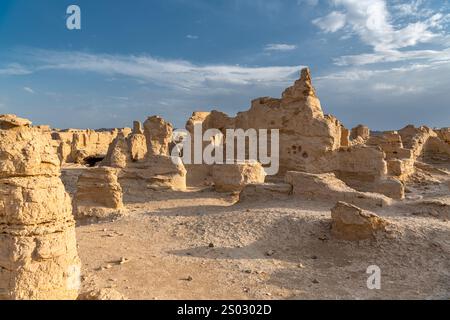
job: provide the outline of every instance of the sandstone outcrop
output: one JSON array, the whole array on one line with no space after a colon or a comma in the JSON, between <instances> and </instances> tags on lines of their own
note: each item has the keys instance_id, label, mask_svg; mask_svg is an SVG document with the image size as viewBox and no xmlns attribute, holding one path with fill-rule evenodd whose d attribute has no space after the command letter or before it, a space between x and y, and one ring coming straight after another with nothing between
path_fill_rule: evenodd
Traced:
<instances>
[{"instance_id":1,"label":"sandstone outcrop","mask_svg":"<svg viewBox=\"0 0 450 320\"><path fill-rule=\"evenodd\" d=\"M10 114L3 114L5 115L0 115L0 129L3 130L15 129L23 127L30 127L32 123L29 120L17 117L16 115Z\"/></svg>"},{"instance_id":2,"label":"sandstone outcrop","mask_svg":"<svg viewBox=\"0 0 450 320\"><path fill-rule=\"evenodd\" d=\"M212 172L215 190L219 192L239 192L248 184L260 183L261 185L265 180L265 171L259 162L247 162L240 164L223 164L214 165Z\"/></svg>"},{"instance_id":3,"label":"sandstone outcrop","mask_svg":"<svg viewBox=\"0 0 450 320\"><path fill-rule=\"evenodd\" d=\"M106 167L98 167L96 168L91 168L86 170L79 176L77 184L77 190L74 199L74 206L76 210L75 215L77 219L90 218L97 218L101 219L114 217L122 214L123 203L122 198L122 188L118 182L117 173L117 169Z\"/></svg>"},{"instance_id":4,"label":"sandstone outcrop","mask_svg":"<svg viewBox=\"0 0 450 320\"><path fill-rule=\"evenodd\" d=\"M30 121L12 116L0 116L0 299L77 299L80 271L80 262L77 252L74 222L70 200L59 177L60 173L60 161L48 137L40 129L31 127Z\"/></svg>"},{"instance_id":5,"label":"sandstone outcrop","mask_svg":"<svg viewBox=\"0 0 450 320\"><path fill-rule=\"evenodd\" d=\"M383 232L390 223L386 220L373 213L366 211L355 206L344 202L338 202L335 207L331 210L332 226L331 232L333 236L339 239L353 241L370 239L375 237L378 232Z\"/></svg>"}]
</instances>

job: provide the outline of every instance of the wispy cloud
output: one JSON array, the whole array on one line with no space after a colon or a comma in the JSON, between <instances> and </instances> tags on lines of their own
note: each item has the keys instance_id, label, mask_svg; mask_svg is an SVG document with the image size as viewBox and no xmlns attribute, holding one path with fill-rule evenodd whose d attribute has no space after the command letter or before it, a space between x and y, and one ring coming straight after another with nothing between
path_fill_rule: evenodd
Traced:
<instances>
[{"instance_id":1,"label":"wispy cloud","mask_svg":"<svg viewBox=\"0 0 450 320\"><path fill-rule=\"evenodd\" d=\"M42 72L46 70L60 70L96 73L111 76L126 76L140 81L144 83L152 83L156 85L187 90L199 90L212 87L219 88L225 88L231 85L269 85L274 86L282 84L287 84L297 77L302 66L281 66L251 67L235 65L199 65L183 60L167 60L157 59L150 56L118 55L96 54L77 52L67 52L43 50L29 50L23 55L23 59L27 60L30 65L30 70L34 72Z\"/></svg>"},{"instance_id":2,"label":"wispy cloud","mask_svg":"<svg viewBox=\"0 0 450 320\"><path fill-rule=\"evenodd\" d=\"M31 94L34 94L35 92L32 88L28 87L23 87L23 90Z\"/></svg>"},{"instance_id":3,"label":"wispy cloud","mask_svg":"<svg viewBox=\"0 0 450 320\"><path fill-rule=\"evenodd\" d=\"M336 65L342 66L355 65L364 65L380 63L391 62L396 62L412 60L425 60L430 62L439 61L446 61L450 63L450 47L449 49L437 50L414 50L404 51L392 50L381 52L370 53L366 54L352 55L344 56L334 59Z\"/></svg>"},{"instance_id":4,"label":"wispy cloud","mask_svg":"<svg viewBox=\"0 0 450 320\"><path fill-rule=\"evenodd\" d=\"M397 95L420 93L424 90L423 88L412 86L405 86L394 84L381 82L379 83L375 83L372 88L375 91L384 92L388 92Z\"/></svg>"},{"instance_id":5,"label":"wispy cloud","mask_svg":"<svg viewBox=\"0 0 450 320\"><path fill-rule=\"evenodd\" d=\"M0 76L3 75L9 76L14 75L24 75L32 73L32 71L21 65L16 63L12 64L10 64L3 67L0 67Z\"/></svg>"},{"instance_id":6,"label":"wispy cloud","mask_svg":"<svg viewBox=\"0 0 450 320\"><path fill-rule=\"evenodd\" d=\"M195 40L199 39L199 36L197 35L193 35L190 34L186 35L187 40L188 39Z\"/></svg>"},{"instance_id":7,"label":"wispy cloud","mask_svg":"<svg viewBox=\"0 0 450 320\"><path fill-rule=\"evenodd\" d=\"M266 51L291 51L296 49L297 47L296 45L279 43L280 44L267 44L264 49Z\"/></svg>"}]
</instances>

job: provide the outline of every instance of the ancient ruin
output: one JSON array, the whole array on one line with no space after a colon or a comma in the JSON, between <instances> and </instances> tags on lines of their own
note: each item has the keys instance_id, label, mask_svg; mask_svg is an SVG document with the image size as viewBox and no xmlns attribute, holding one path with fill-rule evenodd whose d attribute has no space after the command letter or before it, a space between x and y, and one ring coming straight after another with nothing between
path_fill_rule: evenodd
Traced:
<instances>
[{"instance_id":1,"label":"ancient ruin","mask_svg":"<svg viewBox=\"0 0 450 320\"><path fill-rule=\"evenodd\" d=\"M62 163L74 163L91 165L91 166L102 160L106 156L110 143L120 134L127 136L130 132L129 127L124 129L100 130L80 130L74 129L58 130L54 130L50 132L56 146L60 159Z\"/></svg>"},{"instance_id":2,"label":"ancient ruin","mask_svg":"<svg viewBox=\"0 0 450 320\"><path fill-rule=\"evenodd\" d=\"M182 133L158 115L134 121L131 129L91 130L59 130L45 126L33 127L30 121L10 115L0 116L0 290L0 299L74 299L78 297L77 276L81 275L75 233L83 266L79 299L170 298L269 299L273 296L287 298L322 297L381 298L377 291L363 291L359 283L346 284L349 291L337 292L327 284L360 277L358 273L366 261L381 264L395 285L386 284L386 297L398 297L397 282L406 289L401 297L429 297L448 298L450 248L448 244L450 211L450 129L407 126L400 130L380 132L361 124L351 130L335 117L324 113L308 69L303 69L298 80L277 98L264 97L253 100L250 109L233 117L219 111L193 112ZM271 173L265 157L276 161L280 166L275 174ZM398 274L407 266L412 281L407 281ZM203 156L209 153L219 162L207 163ZM243 134L243 150L239 150L239 134ZM235 141L237 146L230 154L225 152ZM194 140L196 132L201 134L201 141ZM200 147L200 157L191 151Z\"/></svg>"}]
</instances>

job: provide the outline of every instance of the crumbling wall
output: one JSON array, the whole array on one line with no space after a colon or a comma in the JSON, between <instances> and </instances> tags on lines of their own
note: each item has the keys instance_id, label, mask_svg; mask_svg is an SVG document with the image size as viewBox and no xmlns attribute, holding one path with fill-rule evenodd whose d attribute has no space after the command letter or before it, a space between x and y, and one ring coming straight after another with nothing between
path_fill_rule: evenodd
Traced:
<instances>
[{"instance_id":1,"label":"crumbling wall","mask_svg":"<svg viewBox=\"0 0 450 320\"><path fill-rule=\"evenodd\" d=\"M193 127L195 123L202 123L203 131L214 128L225 134L225 129L256 129L279 130L280 136L280 175L291 169L310 171L321 171L316 165L318 160L327 153L337 149L341 146L342 134L342 125L334 116L324 115L318 98L312 85L309 69L303 69L299 80L295 84L284 91L281 100L267 97L252 100L251 108L247 111L238 113L236 117L232 118L221 112L216 111L208 112L197 112L187 121L186 128L193 135Z\"/></svg>"},{"instance_id":2,"label":"crumbling wall","mask_svg":"<svg viewBox=\"0 0 450 320\"><path fill-rule=\"evenodd\" d=\"M352 128L350 136L351 140L357 140L366 141L370 136L370 129L366 126L360 124L354 128Z\"/></svg>"},{"instance_id":3,"label":"crumbling wall","mask_svg":"<svg viewBox=\"0 0 450 320\"><path fill-rule=\"evenodd\" d=\"M384 153L377 146L373 147L364 145L371 131L363 125L353 129L351 133L333 116L324 114L312 83L309 69L303 69L299 80L283 92L281 99L277 99L266 97L253 100L250 110L238 113L234 119L219 111L205 112L197 112L187 121L186 128L193 136L194 124L202 122L203 132L209 129L217 129L225 134L227 129L269 129L279 129L279 140L280 152L279 156L280 166L279 175L283 176L289 170L317 173L332 172L353 187L367 191L384 190L379 186L385 182L388 172ZM197 169L201 166L208 167L207 165L188 165L188 181L195 180L189 178L192 169L193 174L204 173L203 179L197 179L196 182L209 181L211 173L208 169ZM396 197L401 197L403 189L401 185L397 183ZM203 142L203 148L208 143Z\"/></svg>"},{"instance_id":4,"label":"crumbling wall","mask_svg":"<svg viewBox=\"0 0 450 320\"><path fill-rule=\"evenodd\" d=\"M58 149L58 153L62 162L65 163L73 163L86 164L89 158L100 160L106 156L109 146L116 137L120 134L127 136L132 130L128 128L122 129L100 130L84 130L70 129L61 131L59 130L52 132L52 138L59 143Z\"/></svg>"},{"instance_id":5,"label":"crumbling wall","mask_svg":"<svg viewBox=\"0 0 450 320\"><path fill-rule=\"evenodd\" d=\"M121 186L125 196L145 194L146 191L165 190L185 190L186 186L186 171L183 164L174 162L171 157L167 155L169 151L169 144L172 139L172 126L161 118L157 117L149 117L144 126L143 132L137 121L135 122L133 133L127 136L120 133L111 144L105 158L101 163L102 166L106 166L117 168L118 180Z\"/></svg>"}]
</instances>

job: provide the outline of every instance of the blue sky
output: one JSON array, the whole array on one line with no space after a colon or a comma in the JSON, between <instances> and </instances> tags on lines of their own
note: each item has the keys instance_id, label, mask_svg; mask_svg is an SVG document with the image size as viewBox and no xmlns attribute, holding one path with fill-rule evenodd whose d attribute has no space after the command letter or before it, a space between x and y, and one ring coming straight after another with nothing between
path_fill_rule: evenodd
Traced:
<instances>
[{"instance_id":1,"label":"blue sky","mask_svg":"<svg viewBox=\"0 0 450 320\"><path fill-rule=\"evenodd\" d=\"M362 123L379 130L398 129L408 124L450 127L450 0L163 0L114 0L39 0L1 0L0 5L0 113L14 113L30 119L36 124L49 124L55 127L97 128L130 126L132 121L157 113L181 128L193 111L219 109L232 115L249 108L251 99L261 96L279 97L283 89L296 79L302 66L309 66L325 113L336 115L348 128ZM71 3L81 7L82 29L69 31L66 27L66 9Z\"/></svg>"}]
</instances>

